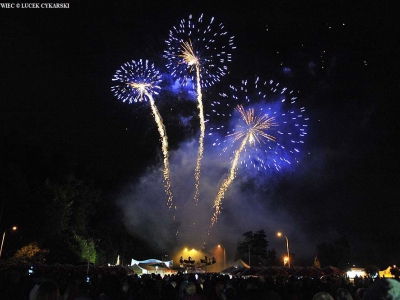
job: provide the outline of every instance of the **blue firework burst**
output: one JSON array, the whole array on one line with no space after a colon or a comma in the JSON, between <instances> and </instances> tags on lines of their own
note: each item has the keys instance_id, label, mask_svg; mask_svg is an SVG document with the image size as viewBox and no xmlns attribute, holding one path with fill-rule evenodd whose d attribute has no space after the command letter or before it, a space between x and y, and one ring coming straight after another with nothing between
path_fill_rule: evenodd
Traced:
<instances>
[{"instance_id":1,"label":"blue firework burst","mask_svg":"<svg viewBox=\"0 0 400 300\"><path fill-rule=\"evenodd\" d=\"M155 69L154 64L150 64L148 60L143 60L141 59L137 61L126 62L117 70L112 79L116 84L110 89L118 99L124 102L128 101L129 103L147 101L148 95L158 94L158 90L160 89L159 83L161 82L161 76L158 70Z\"/></svg>"},{"instance_id":2,"label":"blue firework burst","mask_svg":"<svg viewBox=\"0 0 400 300\"><path fill-rule=\"evenodd\" d=\"M238 136L242 136L240 131L247 129L248 123L236 107L241 106L247 113L251 110L254 118L272 118L275 125L270 127L265 133L273 138L261 139L255 143L248 143L240 156L240 166L251 167L262 170L273 169L280 170L298 162L302 154L302 150L307 132L309 118L305 114L305 108L297 105L295 93L272 80L268 81L261 81L258 77L253 81L243 80L238 87L230 86L226 93L220 93L220 101L214 101L211 105L211 113L206 115L209 119L209 131L208 135L213 141L213 146L220 147L222 152L233 153L238 149Z\"/></svg>"},{"instance_id":3,"label":"blue firework burst","mask_svg":"<svg viewBox=\"0 0 400 300\"><path fill-rule=\"evenodd\" d=\"M202 14L197 20L191 14L188 19L182 19L177 27L175 25L169 33L169 37L166 41L167 48L164 52L164 57L168 59L166 66L170 71L172 76L180 81L181 84L185 85L189 82L188 78L192 84L196 82L196 67L199 67L200 73L200 83L202 87L208 87L219 81L227 72L227 65L231 60L231 52L235 47L233 43L234 36L229 36L222 23L217 23L212 16L211 20L206 21Z\"/></svg>"}]
</instances>

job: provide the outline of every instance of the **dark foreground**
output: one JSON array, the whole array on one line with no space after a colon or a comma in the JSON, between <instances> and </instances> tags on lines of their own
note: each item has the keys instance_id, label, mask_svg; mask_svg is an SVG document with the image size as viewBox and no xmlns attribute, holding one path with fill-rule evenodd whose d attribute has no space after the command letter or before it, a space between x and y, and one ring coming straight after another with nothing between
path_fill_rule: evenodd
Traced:
<instances>
[{"instance_id":1,"label":"dark foreground","mask_svg":"<svg viewBox=\"0 0 400 300\"><path fill-rule=\"evenodd\" d=\"M189 299L196 300L234 299L239 300L268 299L297 300L320 299L378 299L376 293L391 293L391 299L400 299L400 283L396 279L368 278L357 278L353 283L343 276L320 277L304 276L286 276L232 277L216 273L198 274L188 274L166 275L162 279L160 275L152 274L139 276L125 267L105 267L101 273L93 274L88 278L84 267L73 272L66 272L61 265L59 269L54 269L50 272L43 272L37 271L33 274L14 268L0 271L0 300L39 300L43 299L82 300L183 300Z\"/></svg>"}]
</instances>

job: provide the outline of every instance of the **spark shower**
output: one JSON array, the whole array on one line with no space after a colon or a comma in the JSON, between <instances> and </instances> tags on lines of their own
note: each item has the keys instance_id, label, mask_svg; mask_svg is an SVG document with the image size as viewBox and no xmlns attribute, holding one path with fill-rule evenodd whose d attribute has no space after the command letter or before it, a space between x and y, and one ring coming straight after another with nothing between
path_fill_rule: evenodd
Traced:
<instances>
[{"instance_id":1,"label":"spark shower","mask_svg":"<svg viewBox=\"0 0 400 300\"><path fill-rule=\"evenodd\" d=\"M188 19L182 19L179 24L170 30L163 56L167 61L165 66L170 75L183 86L190 84L196 95L200 132L197 158L194 173L195 183L193 197L196 206L199 201L201 162L205 154L204 143L206 131L205 123L209 124L208 136L214 140L213 146L221 148L221 153L231 153L230 158L226 160L230 170L222 182L213 203L214 212L211 218L210 229L214 226L222 209L222 201L227 190L237 176L239 168L245 170L247 166L252 166L261 172L267 170L279 171L299 160L306 135L308 117L304 116L305 111L304 107L297 107L295 93L273 81L261 81L259 77L251 81L245 80L238 86L231 85L227 88L219 87L219 100L211 102L211 111L204 111L202 95L202 88L207 88L219 82L222 76L227 76L227 64L231 62L231 52L236 48L233 43L234 36L229 36L222 23L217 23L213 17L206 22L203 14L196 20L191 14ZM131 103L149 101L152 112L159 132L164 166L163 170L164 184L168 208L180 209L173 205L172 183L170 176L168 141L167 132L153 96L159 97L161 74L148 60L141 60L124 63L116 72L112 80L117 83L110 89L120 101Z\"/></svg>"}]
</instances>

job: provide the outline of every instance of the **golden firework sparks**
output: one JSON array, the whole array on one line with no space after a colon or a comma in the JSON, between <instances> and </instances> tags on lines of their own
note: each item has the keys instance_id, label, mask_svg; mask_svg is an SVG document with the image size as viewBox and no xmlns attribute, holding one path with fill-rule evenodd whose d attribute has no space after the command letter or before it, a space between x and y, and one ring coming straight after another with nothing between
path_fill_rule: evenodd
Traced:
<instances>
[{"instance_id":1,"label":"golden firework sparks","mask_svg":"<svg viewBox=\"0 0 400 300\"><path fill-rule=\"evenodd\" d=\"M248 142L252 147L257 143L265 143L265 139L272 141L276 141L275 137L265 132L274 126L278 126L278 124L274 122L274 117L269 117L265 114L256 116L253 108L249 109L246 111L242 105L238 105L235 109L241 116L245 124L239 126L239 130L234 133L229 135L233 137L234 142L241 140L240 146L235 152L231 167L229 173L228 178L224 179L214 201L214 205L215 211L211 220L211 227L213 227L221 211L221 203L228 188L235 178L238 164L240 156L246 145Z\"/></svg>"}]
</instances>

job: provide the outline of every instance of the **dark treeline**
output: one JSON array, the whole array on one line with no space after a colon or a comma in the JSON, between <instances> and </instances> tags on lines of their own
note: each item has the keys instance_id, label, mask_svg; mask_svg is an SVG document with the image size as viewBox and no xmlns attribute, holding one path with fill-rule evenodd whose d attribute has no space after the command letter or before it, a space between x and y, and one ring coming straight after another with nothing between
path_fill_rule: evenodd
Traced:
<instances>
[{"instance_id":1,"label":"dark treeline","mask_svg":"<svg viewBox=\"0 0 400 300\"><path fill-rule=\"evenodd\" d=\"M28 140L17 132L11 132L7 135L2 137L1 148L1 191L0 230L7 233L1 258L10 258L20 249L29 245L37 247L43 251L47 251L46 262L75 263L89 258L94 264L115 263L118 255L130 262L133 253L138 257L143 257L151 252L145 243L137 236L128 233L123 223L119 209L114 201L110 199L110 194L105 195L100 187L101 183L88 179L80 179L69 167L71 160L51 154ZM13 225L19 228L15 231L10 230ZM62 173L69 169L71 173Z\"/></svg>"}]
</instances>

